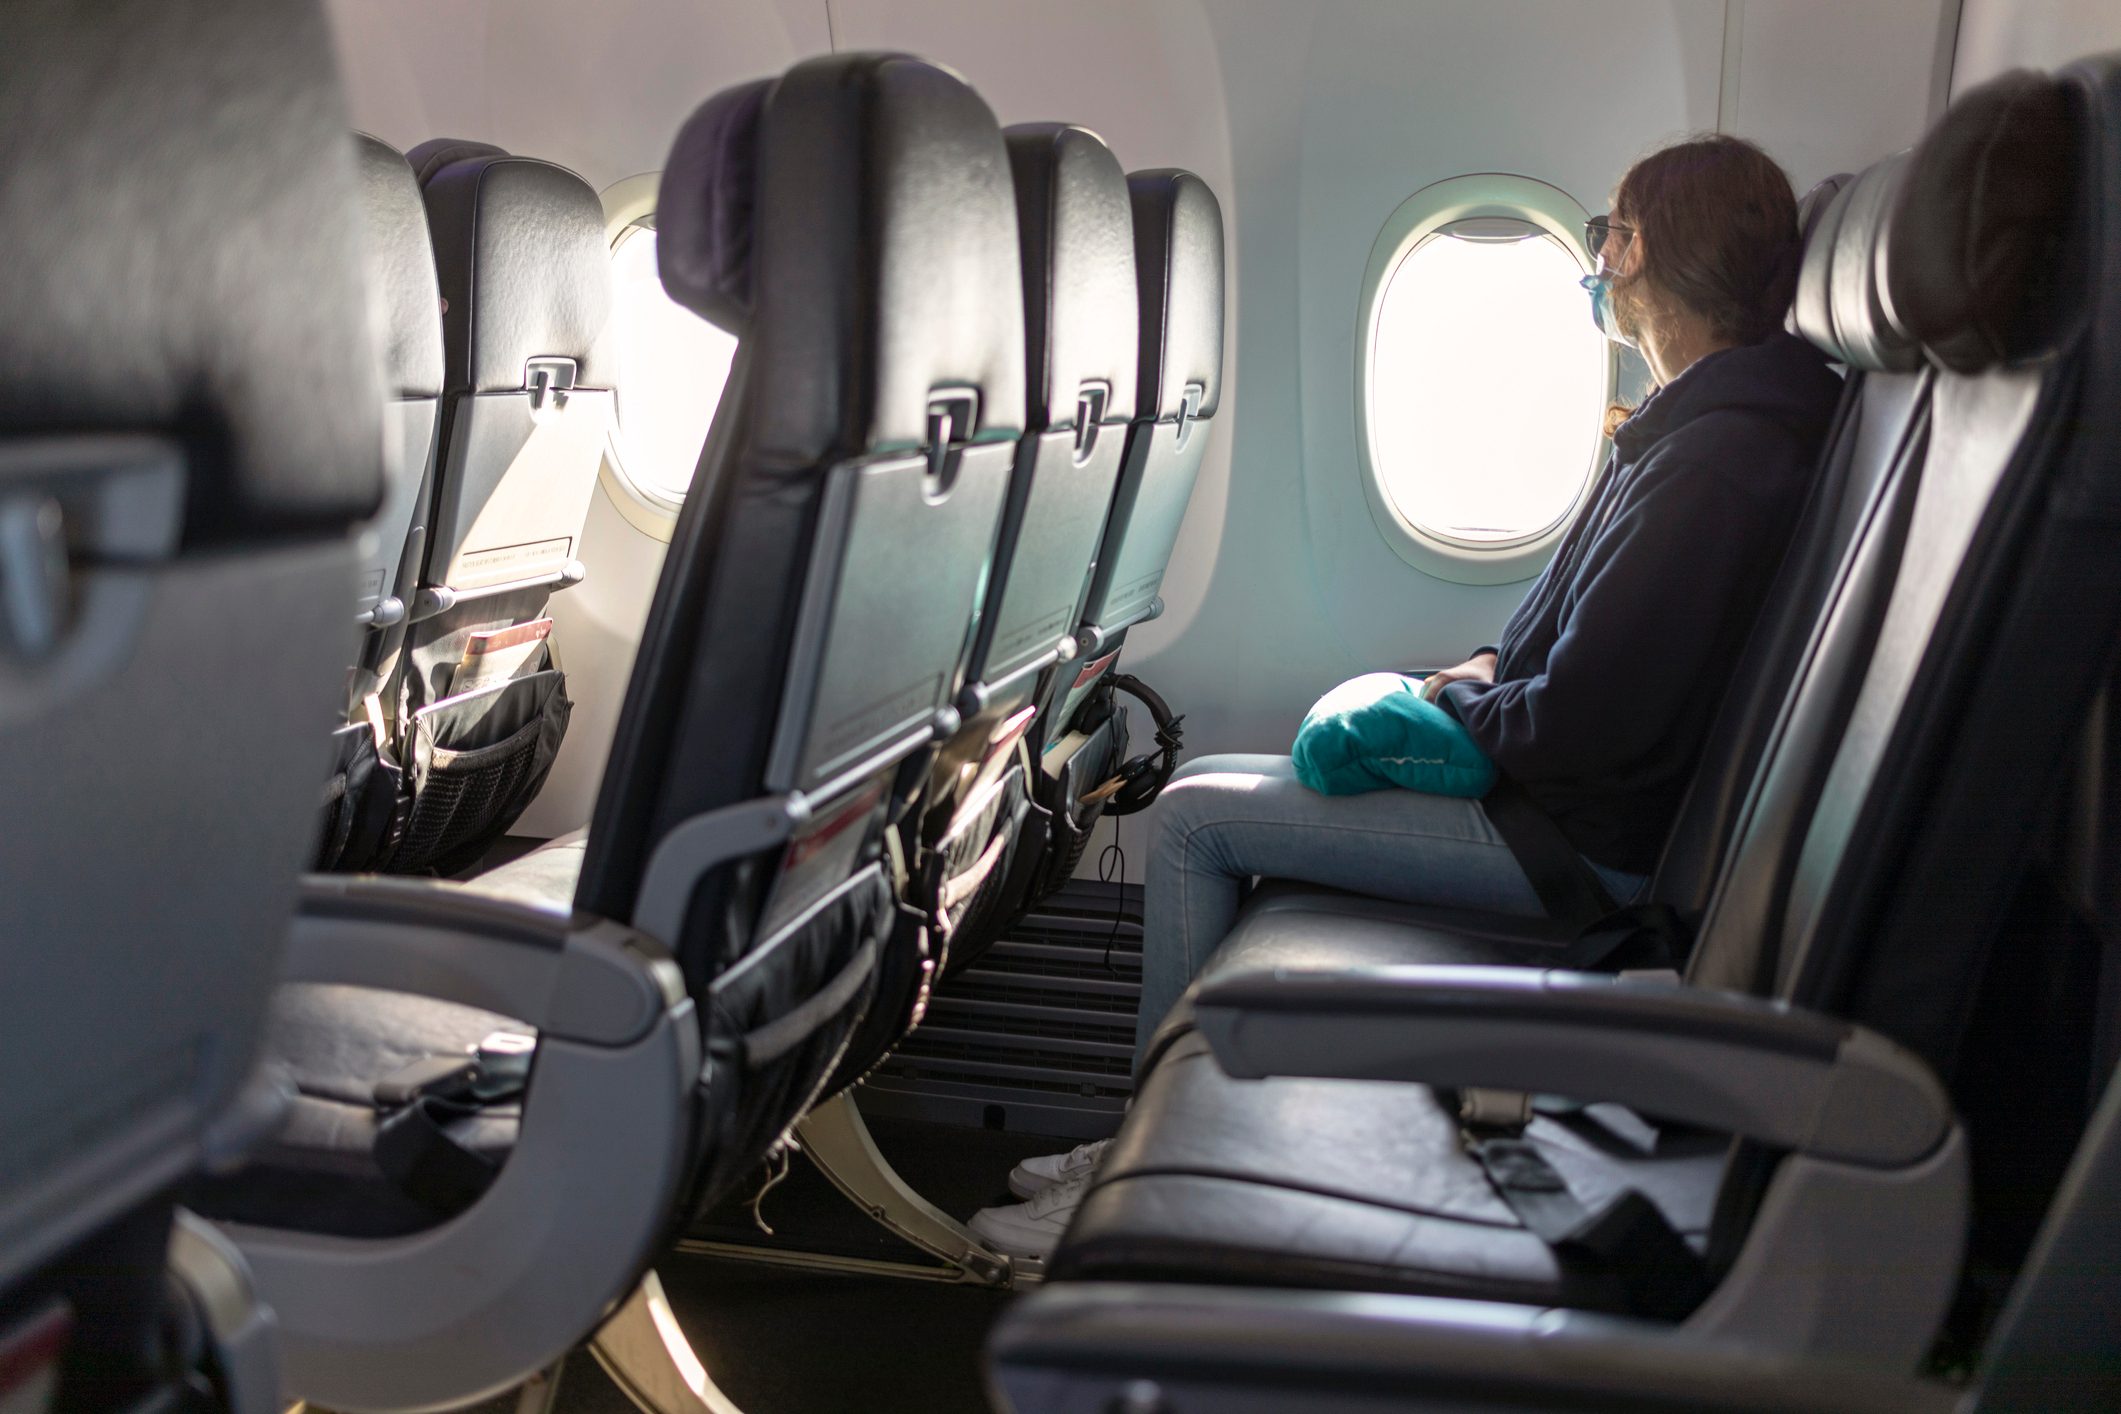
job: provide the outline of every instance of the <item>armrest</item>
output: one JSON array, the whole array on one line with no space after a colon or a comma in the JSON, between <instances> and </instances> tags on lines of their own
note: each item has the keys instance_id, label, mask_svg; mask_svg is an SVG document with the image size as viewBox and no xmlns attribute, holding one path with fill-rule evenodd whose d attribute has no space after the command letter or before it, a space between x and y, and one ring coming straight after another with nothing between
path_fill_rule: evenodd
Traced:
<instances>
[{"instance_id":1,"label":"armrest","mask_svg":"<svg viewBox=\"0 0 2121 1414\"><path fill-rule=\"evenodd\" d=\"M1527 968L1392 966L1329 972L1280 969L1225 974L1204 985L1196 1000L1197 1025L1225 1070L1234 1077L1296 1076L1403 1081L1455 1087L1493 1087L1611 1102L1817 1156L1877 1168L1904 1168L1934 1151L1954 1129L1950 1099L1922 1061L1873 1032L1776 1003L1673 983Z\"/></svg>"},{"instance_id":2,"label":"armrest","mask_svg":"<svg viewBox=\"0 0 2121 1414\"><path fill-rule=\"evenodd\" d=\"M609 1046L636 1042L686 993L681 972L660 945L612 921L513 903L451 884L426 880L324 875L304 878L283 966L282 980L349 984L410 993L498 1012L536 1027L541 1034Z\"/></svg>"},{"instance_id":3,"label":"armrest","mask_svg":"<svg viewBox=\"0 0 2121 1414\"><path fill-rule=\"evenodd\" d=\"M399 1236L358 1239L226 1222L276 1320L287 1394L335 1409L434 1409L469 1404L516 1385L586 1337L630 1290L666 1239L693 1149L701 1031L678 969L659 945L614 922L515 904L442 882L325 876L304 881L284 979L377 987L490 1009L534 1024L540 1033L514 1146L490 1185L472 1205L436 1226Z\"/></svg>"},{"instance_id":4,"label":"armrest","mask_svg":"<svg viewBox=\"0 0 2121 1414\"><path fill-rule=\"evenodd\" d=\"M988 1342L989 1364L1004 1407L1020 1414L1115 1410L1301 1410L1309 1414L1379 1410L1709 1410L1767 1414L1942 1414L1956 1405L1960 1392L1867 1365L1811 1360L1714 1341L1666 1324L1489 1302L1415 1297L1072 1282L1040 1291L1011 1307Z\"/></svg>"}]
</instances>

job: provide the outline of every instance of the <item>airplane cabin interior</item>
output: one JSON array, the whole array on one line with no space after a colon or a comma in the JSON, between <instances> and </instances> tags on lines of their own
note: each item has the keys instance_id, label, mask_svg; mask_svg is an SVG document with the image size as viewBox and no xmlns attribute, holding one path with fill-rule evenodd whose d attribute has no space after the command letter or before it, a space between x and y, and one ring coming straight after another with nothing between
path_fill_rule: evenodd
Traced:
<instances>
[{"instance_id":1,"label":"airplane cabin interior","mask_svg":"<svg viewBox=\"0 0 2121 1414\"><path fill-rule=\"evenodd\" d=\"M1956 1414L2121 1409L2121 8L2091 0L0 0L0 1410L0 1414L1231 1414L1627 1410Z\"/></svg>"}]
</instances>

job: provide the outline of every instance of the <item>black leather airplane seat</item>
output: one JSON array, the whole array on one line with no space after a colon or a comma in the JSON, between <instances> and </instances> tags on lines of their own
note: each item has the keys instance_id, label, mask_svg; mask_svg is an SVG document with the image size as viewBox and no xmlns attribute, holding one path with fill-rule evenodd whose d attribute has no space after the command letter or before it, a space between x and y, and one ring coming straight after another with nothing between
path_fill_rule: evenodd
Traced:
<instances>
[{"instance_id":1,"label":"black leather airplane seat","mask_svg":"<svg viewBox=\"0 0 2121 1414\"><path fill-rule=\"evenodd\" d=\"M1809 253L1798 326L1860 368L1917 339L1931 364L1924 438L1871 449L1886 465L1775 716L1683 985L1554 971L1433 966L1502 960L1480 941L1398 923L1390 905L1277 891L1251 908L1195 990L1192 1020L1167 1028L1124 1128L1051 1266L1061 1280L1206 1282L1467 1295L1633 1313L1789 1349L1911 1364L1929 1343L1957 1277L1969 1190L1956 1051L2037 818L2112 652L2069 666L2028 738L2023 695L1991 680L1997 654L2056 654L2085 627L2056 612L2093 616L2110 644L2121 603L2089 563L2094 500L2114 471L2109 412L2087 418L2118 369L2102 352L2115 301L2074 305L2070 289L2112 290L2114 174L2100 165L2121 84L2112 65L2001 79L1961 99L1911 157L1872 168L1838 197ZM1460 1124L1494 1118L1431 1087L1506 1087L1489 1101L1556 1093L1630 1108L1535 1105L1499 1144L1462 1142ZM1549 1231L1540 1206L1591 1220ZM1865 1093L1816 1083L1842 1072ZM2063 946L2034 934L2019 949Z\"/></svg>"},{"instance_id":2,"label":"black leather airplane seat","mask_svg":"<svg viewBox=\"0 0 2121 1414\"><path fill-rule=\"evenodd\" d=\"M363 297L357 174L320 7L290 0L119 0L12 7L0 56L0 120L9 144L0 202L0 563L0 792L10 816L0 864L0 1261L0 1347L7 1403L81 1410L176 1407L212 1381L218 1400L269 1409L278 1395L269 1322L225 1245L172 1208L177 1189L199 1168L237 1163L283 1114L281 1088L257 1068L259 1039L315 817L320 725L331 720L354 649L355 526L375 513L385 488L377 377Z\"/></svg>"},{"instance_id":3,"label":"black leather airplane seat","mask_svg":"<svg viewBox=\"0 0 2121 1414\"><path fill-rule=\"evenodd\" d=\"M355 138L371 309L382 367L384 438L397 463L384 504L362 533L355 617L363 630L338 729L333 732L333 771L327 786L317 864L321 869L371 867L386 858L399 822L401 777L387 720L380 709L399 668L430 515L443 390L442 308L422 194L403 153L363 133ZM377 713L367 710L371 693L378 694Z\"/></svg>"},{"instance_id":4,"label":"black leather airplane seat","mask_svg":"<svg viewBox=\"0 0 2121 1414\"><path fill-rule=\"evenodd\" d=\"M469 884L338 878L313 880L279 1023L311 1122L283 1132L267 1163L199 1195L239 1238L282 1317L302 1392L339 1408L462 1402L522 1377L584 1336L684 1220L757 1166L817 1098L889 969L921 962L891 955L897 894L881 845L888 819L916 790L932 744L955 724L949 705L1023 425L1022 295L1006 154L991 112L953 75L903 55L850 54L818 59L708 101L676 137L658 202L659 260L672 298L738 332L739 354L663 569L592 827ZM901 553L909 541L935 551L914 574ZM329 1179L330 1204L291 1197Z\"/></svg>"}]
</instances>

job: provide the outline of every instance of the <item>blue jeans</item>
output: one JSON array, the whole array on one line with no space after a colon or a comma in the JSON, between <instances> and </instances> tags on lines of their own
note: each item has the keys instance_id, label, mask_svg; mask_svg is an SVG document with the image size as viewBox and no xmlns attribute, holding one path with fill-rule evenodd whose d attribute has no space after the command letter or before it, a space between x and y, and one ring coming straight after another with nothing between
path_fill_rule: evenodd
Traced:
<instances>
[{"instance_id":1,"label":"blue jeans","mask_svg":"<svg viewBox=\"0 0 2121 1414\"><path fill-rule=\"evenodd\" d=\"M1350 796L1322 796L1299 783L1288 756L1224 755L1196 759L1176 773L1159 798L1146 879L1142 991L1137 1023L1137 1064L1154 1031L1235 924L1243 884L1254 876L1290 879L1401 901L1537 917L1544 911L1529 881L1477 801L1391 789ZM1638 899L1647 880L1591 863L1612 897L1623 903Z\"/></svg>"}]
</instances>

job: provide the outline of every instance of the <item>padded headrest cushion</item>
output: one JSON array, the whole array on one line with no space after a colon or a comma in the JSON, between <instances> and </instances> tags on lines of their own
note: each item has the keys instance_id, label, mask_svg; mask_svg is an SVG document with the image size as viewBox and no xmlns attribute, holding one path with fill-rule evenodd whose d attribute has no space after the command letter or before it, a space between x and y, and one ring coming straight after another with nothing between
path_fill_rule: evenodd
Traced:
<instances>
[{"instance_id":1,"label":"padded headrest cushion","mask_svg":"<svg viewBox=\"0 0 2121 1414\"><path fill-rule=\"evenodd\" d=\"M1034 427L1066 427L1075 424L1083 383L1101 381L1110 387L1101 420L1120 424L1134 417L1139 315L1131 207L1125 171L1103 140L1086 129L1066 124L1040 123L1013 126L1003 131L1015 185L1025 294L1028 414Z\"/></svg>"},{"instance_id":2,"label":"padded headrest cushion","mask_svg":"<svg viewBox=\"0 0 2121 1414\"><path fill-rule=\"evenodd\" d=\"M1188 171L1165 169L1133 173L1128 180L1132 204L1141 315L1138 416L1167 422L1178 418L1187 385L1200 384L1203 394L1196 415L1210 417L1218 405L1223 348L1224 242L1220 206L1207 184Z\"/></svg>"},{"instance_id":3,"label":"padded headrest cushion","mask_svg":"<svg viewBox=\"0 0 2121 1414\"><path fill-rule=\"evenodd\" d=\"M505 149L493 144L473 140L453 138L439 138L428 140L414 146L405 156L418 184L423 189L436 173L452 163L483 157L501 157L510 155Z\"/></svg>"},{"instance_id":4,"label":"padded headrest cushion","mask_svg":"<svg viewBox=\"0 0 2121 1414\"><path fill-rule=\"evenodd\" d=\"M972 440L1015 439L1024 428L1023 305L1013 192L1001 136L990 109L964 82L941 68L901 54L850 53L807 60L767 86L747 85L707 101L681 129L665 171L658 217L659 259L671 298L741 335L749 452L770 461L805 464L924 445L932 395L937 389L977 389L979 410Z\"/></svg>"},{"instance_id":5,"label":"padded headrest cushion","mask_svg":"<svg viewBox=\"0 0 2121 1414\"><path fill-rule=\"evenodd\" d=\"M526 386L526 361L542 356L575 359L577 387L610 388L614 377L604 337L613 304L611 269L601 204L595 192L576 174L549 162L510 155L487 145L440 140L413 149L413 166L429 173L422 184L444 308L445 384L450 393L512 391Z\"/></svg>"},{"instance_id":6,"label":"padded headrest cushion","mask_svg":"<svg viewBox=\"0 0 2121 1414\"><path fill-rule=\"evenodd\" d=\"M433 251L420 190L406 159L386 143L364 134L355 137L371 308L381 360L385 397L435 397L442 392L443 348L439 296Z\"/></svg>"},{"instance_id":7,"label":"padded headrest cushion","mask_svg":"<svg viewBox=\"0 0 2121 1414\"><path fill-rule=\"evenodd\" d=\"M680 132L669 155L659 187L657 219L659 276L670 297L731 334L741 334L752 313L752 262L757 176L759 118L776 81L763 80L726 90L707 101Z\"/></svg>"},{"instance_id":8,"label":"padded headrest cushion","mask_svg":"<svg viewBox=\"0 0 2121 1414\"><path fill-rule=\"evenodd\" d=\"M1886 258L1885 231L1907 159L1903 152L1879 161L1852 179L1835 195L1819 218L1804 251L1791 322L1795 331L1837 360L1853 368L1874 371L1907 371L1920 365L1920 348L1891 321L1883 287Z\"/></svg>"},{"instance_id":9,"label":"padded headrest cushion","mask_svg":"<svg viewBox=\"0 0 2121 1414\"><path fill-rule=\"evenodd\" d=\"M1807 190L1797 203L1797 222L1799 233L1800 249L1807 249L1833 200L1854 178L1851 173L1836 173L1822 179Z\"/></svg>"},{"instance_id":10,"label":"padded headrest cushion","mask_svg":"<svg viewBox=\"0 0 2121 1414\"><path fill-rule=\"evenodd\" d=\"M1888 240L1891 275L1890 306L1897 322L1945 367L1966 374L2031 352L2073 195L2077 130L2064 84L2046 75L2016 70L1980 86L1955 102L1911 156Z\"/></svg>"},{"instance_id":11,"label":"padded headrest cushion","mask_svg":"<svg viewBox=\"0 0 2121 1414\"><path fill-rule=\"evenodd\" d=\"M336 534L374 510L384 486L377 386L363 287L353 156L328 33L316 5L267 0L112 0L96 5L53 3L12 7L0 53L0 130L9 148L0 185L0 437L109 431L168 432L187 452L185 544Z\"/></svg>"}]
</instances>

